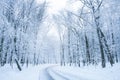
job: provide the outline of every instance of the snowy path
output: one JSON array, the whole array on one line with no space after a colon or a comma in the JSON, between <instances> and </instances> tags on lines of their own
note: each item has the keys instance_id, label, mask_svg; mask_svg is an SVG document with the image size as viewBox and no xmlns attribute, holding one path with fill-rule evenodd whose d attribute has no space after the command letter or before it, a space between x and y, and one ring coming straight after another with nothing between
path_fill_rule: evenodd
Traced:
<instances>
[{"instance_id":1,"label":"snowy path","mask_svg":"<svg viewBox=\"0 0 120 80\"><path fill-rule=\"evenodd\" d=\"M41 74L39 78L41 78L38 80L44 80L42 79L47 80L80 80L80 78L79 78L76 76L70 74L64 73L63 73L59 71L54 70L54 67L58 67L56 66L48 66L50 67L46 67L42 72L42 76ZM86 79L81 79L83 80L84 80Z\"/></svg>"},{"instance_id":2,"label":"snowy path","mask_svg":"<svg viewBox=\"0 0 120 80\"><path fill-rule=\"evenodd\" d=\"M39 79L40 80L44 80L42 79L47 80L54 80L50 74L48 72L48 68L50 67L45 67L47 68L44 68L41 72Z\"/></svg>"},{"instance_id":3,"label":"snowy path","mask_svg":"<svg viewBox=\"0 0 120 80\"><path fill-rule=\"evenodd\" d=\"M59 73L59 72L53 70L53 68L56 66L47 68L47 73L48 71L49 75L53 77L53 80L70 80L64 76L60 74Z\"/></svg>"},{"instance_id":4,"label":"snowy path","mask_svg":"<svg viewBox=\"0 0 120 80\"><path fill-rule=\"evenodd\" d=\"M42 74L40 74L39 80L44 80L42 79L47 80L70 80L65 77L52 70L55 66L48 66L50 67L45 67L47 68L43 69Z\"/></svg>"},{"instance_id":5,"label":"snowy path","mask_svg":"<svg viewBox=\"0 0 120 80\"><path fill-rule=\"evenodd\" d=\"M10 65L5 65L5 66L0 68L0 79L5 80L120 80L120 64L113 65L115 66L113 67L107 67L103 69L104 68L99 67L99 66L95 68L94 66L80 67L82 68L71 66L72 67L67 66L61 67L60 65L54 64L43 64L45 65L41 65L35 66L31 65L28 67L23 67L23 70L22 71L18 71L17 67L15 68L14 66L14 69L9 66ZM7 74L7 78L6 76Z\"/></svg>"}]
</instances>

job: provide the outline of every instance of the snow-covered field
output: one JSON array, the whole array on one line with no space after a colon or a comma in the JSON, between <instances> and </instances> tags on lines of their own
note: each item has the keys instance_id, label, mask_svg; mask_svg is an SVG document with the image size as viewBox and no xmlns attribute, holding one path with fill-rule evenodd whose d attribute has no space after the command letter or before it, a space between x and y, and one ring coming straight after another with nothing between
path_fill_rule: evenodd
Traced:
<instances>
[{"instance_id":1,"label":"snow-covered field","mask_svg":"<svg viewBox=\"0 0 120 80\"><path fill-rule=\"evenodd\" d=\"M27 68L25 66L22 71L18 71L16 68L12 69L9 65L5 65L4 67L0 67L0 79L3 80L120 80L120 64L117 64L112 67L108 66L109 67L105 68L104 69L99 66L95 67L96 66L80 67L82 68L77 67L73 67L65 66L67 67L62 67L58 65L54 65L46 64L45 65L33 66L32 65Z\"/></svg>"},{"instance_id":2,"label":"snow-covered field","mask_svg":"<svg viewBox=\"0 0 120 80\"><path fill-rule=\"evenodd\" d=\"M80 68L72 67L55 67L54 70L59 73L65 77L66 77L70 80L120 80L120 64L117 64L112 67L110 66L107 66L107 68L101 68L101 66L95 66L97 67L93 66L89 66Z\"/></svg>"},{"instance_id":3,"label":"snow-covered field","mask_svg":"<svg viewBox=\"0 0 120 80\"><path fill-rule=\"evenodd\" d=\"M36 66L30 65L28 68L24 67L22 71L18 71L18 69L16 68L12 69L9 65L5 65L5 67L1 67L0 70L0 79L5 80L40 80L40 78L42 78L44 79L42 80L44 80L45 77L44 76L45 75L43 75L42 74L43 74L43 70L47 67L49 66L47 65L42 65ZM39 76L41 75L43 77Z\"/></svg>"}]
</instances>

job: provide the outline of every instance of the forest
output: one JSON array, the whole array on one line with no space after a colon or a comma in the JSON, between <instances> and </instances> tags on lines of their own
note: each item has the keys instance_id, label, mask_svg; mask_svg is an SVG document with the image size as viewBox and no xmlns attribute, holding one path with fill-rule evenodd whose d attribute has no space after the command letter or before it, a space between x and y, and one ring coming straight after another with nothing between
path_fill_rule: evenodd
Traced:
<instances>
[{"instance_id":1,"label":"forest","mask_svg":"<svg viewBox=\"0 0 120 80\"><path fill-rule=\"evenodd\" d=\"M118 0L66 0L66 6L60 10L56 12L53 9L52 12L54 13L50 13L50 3L46 0L47 1L41 0L0 0L0 55L0 68L6 66L4 65L8 65L13 68L15 64L20 72L24 66L28 67L29 65L33 65L35 66L43 64L58 64L61 66L74 66L78 67L89 66L96 66L100 64L102 68L106 68L109 65L113 67L114 65L119 63L120 61L120 6L120 1ZM53 28L55 32L51 33Z\"/></svg>"}]
</instances>

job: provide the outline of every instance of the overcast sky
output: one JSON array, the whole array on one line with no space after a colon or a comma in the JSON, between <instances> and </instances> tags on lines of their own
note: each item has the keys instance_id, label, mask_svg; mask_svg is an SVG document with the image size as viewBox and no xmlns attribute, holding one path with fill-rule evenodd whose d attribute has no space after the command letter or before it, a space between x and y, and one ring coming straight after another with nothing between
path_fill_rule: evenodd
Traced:
<instances>
[{"instance_id":1,"label":"overcast sky","mask_svg":"<svg viewBox=\"0 0 120 80\"><path fill-rule=\"evenodd\" d=\"M52 13L56 13L60 10L64 8L65 8L66 2L66 0L47 0L49 4L48 3L49 7L49 12Z\"/></svg>"},{"instance_id":2,"label":"overcast sky","mask_svg":"<svg viewBox=\"0 0 120 80\"><path fill-rule=\"evenodd\" d=\"M49 14L49 16L54 15L57 13L59 13L60 10L65 9L69 9L67 10L71 9L69 10L77 11L77 8L75 8L79 6L79 2L74 2L76 1L72 2L72 0L68 2L67 1L69 0L46 0L47 4L48 3L47 7L48 5L47 9ZM53 20L50 20L52 25L51 29L50 30L48 35L54 37L58 38L58 34L55 26L52 21ZM41 0L36 0L39 2L37 3L41 2ZM43 0L43 1L44 1L45 0ZM77 3L77 4L76 5L76 3Z\"/></svg>"},{"instance_id":3,"label":"overcast sky","mask_svg":"<svg viewBox=\"0 0 120 80\"><path fill-rule=\"evenodd\" d=\"M67 0L46 0L48 4L48 12L53 14L57 13L57 12L65 7L66 3ZM42 1L41 0L37 0L38 3Z\"/></svg>"}]
</instances>

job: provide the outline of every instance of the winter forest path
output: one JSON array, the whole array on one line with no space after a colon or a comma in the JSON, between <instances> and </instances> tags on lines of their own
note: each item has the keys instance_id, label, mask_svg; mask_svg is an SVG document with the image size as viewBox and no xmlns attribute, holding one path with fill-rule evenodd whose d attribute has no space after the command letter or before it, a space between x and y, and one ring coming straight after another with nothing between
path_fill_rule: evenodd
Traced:
<instances>
[{"instance_id":1,"label":"winter forest path","mask_svg":"<svg viewBox=\"0 0 120 80\"><path fill-rule=\"evenodd\" d=\"M48 72L48 68L50 67L47 67L43 69L42 72L41 74L40 72L39 79L40 80L44 80L42 79L47 80L54 80L50 74Z\"/></svg>"},{"instance_id":2,"label":"winter forest path","mask_svg":"<svg viewBox=\"0 0 120 80\"><path fill-rule=\"evenodd\" d=\"M42 72L39 77L39 80L44 80L42 79L47 80L71 80L67 78L60 74L59 73L59 72L53 70L54 67L58 67L55 65L51 66L49 66L43 69Z\"/></svg>"},{"instance_id":3,"label":"winter forest path","mask_svg":"<svg viewBox=\"0 0 120 80\"><path fill-rule=\"evenodd\" d=\"M70 73L66 73L53 69L58 66L54 65L51 65L53 66L49 66L43 69L42 74L40 74L39 79L40 80L44 80L42 79L47 80L85 80L87 79L83 79L74 75L68 74Z\"/></svg>"}]
</instances>

